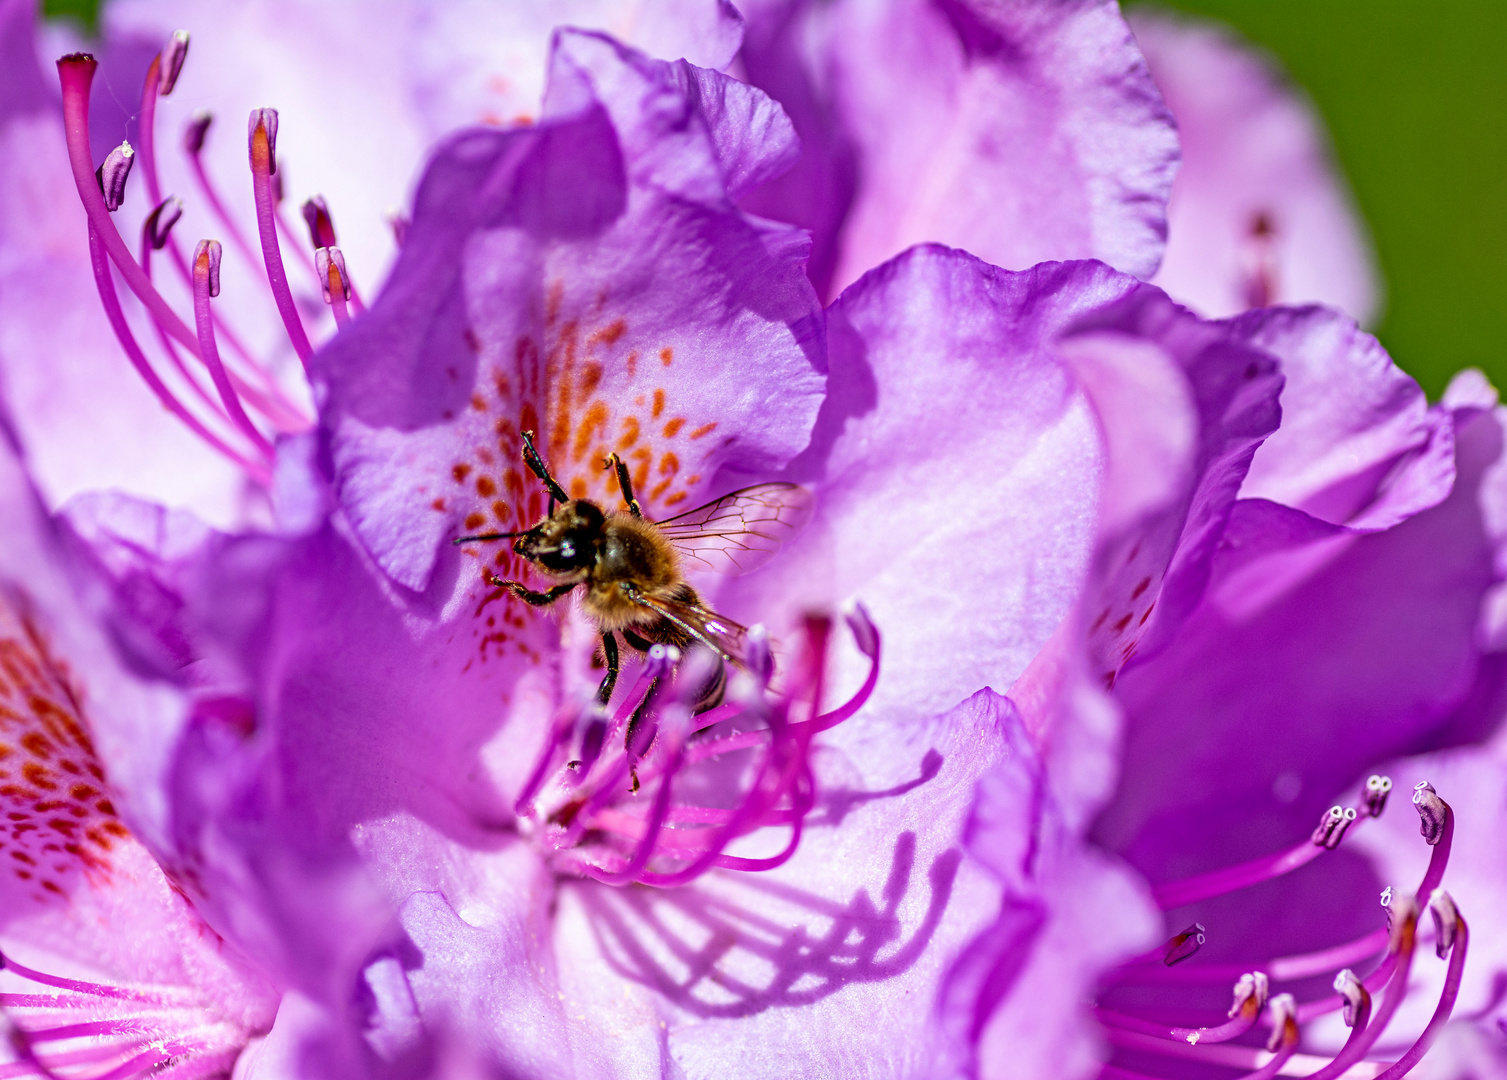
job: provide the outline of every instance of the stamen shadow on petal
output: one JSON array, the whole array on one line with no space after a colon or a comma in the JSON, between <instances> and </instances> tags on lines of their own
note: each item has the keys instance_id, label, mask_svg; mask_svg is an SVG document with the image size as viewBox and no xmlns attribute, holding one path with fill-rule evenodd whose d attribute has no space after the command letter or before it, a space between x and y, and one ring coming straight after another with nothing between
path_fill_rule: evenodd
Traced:
<instances>
[{"instance_id":1,"label":"stamen shadow on petal","mask_svg":"<svg viewBox=\"0 0 1507 1080\"><path fill-rule=\"evenodd\" d=\"M725 1018L749 1016L777 1006L807 1005L852 984L885 980L907 971L925 951L949 904L963 854L952 847L937 855L926 872L929 894L925 913L907 934L900 908L912 891L917 842L914 831L899 835L879 906L862 887L846 903L832 901L808 891L750 875L720 875L674 890L604 888L587 882L572 886L585 909L604 960L620 976L643 985L697 1016Z\"/></svg>"}]
</instances>

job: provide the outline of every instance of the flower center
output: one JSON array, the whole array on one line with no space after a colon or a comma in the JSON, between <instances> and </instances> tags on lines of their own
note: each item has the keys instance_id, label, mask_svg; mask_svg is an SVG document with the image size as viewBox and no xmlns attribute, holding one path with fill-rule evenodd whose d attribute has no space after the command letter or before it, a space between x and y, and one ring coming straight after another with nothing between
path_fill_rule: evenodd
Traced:
<instances>
[{"instance_id":1,"label":"flower center","mask_svg":"<svg viewBox=\"0 0 1507 1080\"><path fill-rule=\"evenodd\" d=\"M795 852L816 793L810 758L813 737L853 716L871 696L879 673L880 637L865 611L857 606L846 618L853 638L872 666L865 683L849 701L828 713L819 713L830 625L826 619L808 619L800 659L780 690L771 689L772 662L766 637L755 627L749 634L747 669L732 675L723 703L697 714L694 706L720 663L701 648L682 659L674 649L655 645L639 673L638 681L614 713L598 706L563 715L552 729L515 810L560 873L588 877L610 884L682 885L714 867L758 872L783 865ZM765 830L787 830L785 843L770 854L734 854L727 849L747 837L757 848Z\"/></svg>"},{"instance_id":2,"label":"flower center","mask_svg":"<svg viewBox=\"0 0 1507 1080\"><path fill-rule=\"evenodd\" d=\"M1102 993L1144 1003L1150 998L1163 1010L1186 1010L1185 993L1202 984L1236 978L1233 1001L1225 1022L1196 1027L1180 1026L1103 1007L1095 1009L1117 1054L1100 1076L1117 1080L1145 1080L1177 1070L1172 1061L1192 1061L1241 1070L1251 1080L1283 1075L1310 1075L1317 1080L1335 1080L1369 1055L1405 997L1421 912L1413 895L1397 896L1390 887L1381 895L1387 924L1355 940L1306 954L1270 958L1250 965L1200 964L1193 962L1207 936L1205 925L1196 922L1154 951L1109 974ZM1416 896L1425 899L1435 926L1437 957L1449 959L1442 996L1431 1020L1406 1053L1366 1075L1396 1080L1415 1067L1451 1014L1463 972L1469 930L1449 895L1439 887L1448 861L1453 833L1453 812L1428 783L1416 787L1412 801L1420 815L1422 836L1434 850ZM1347 830L1381 814L1392 786L1387 777L1371 776L1356 807L1336 806L1324 814L1312 837L1287 851L1215 872L1156 886L1152 893L1164 911L1243 889L1288 873L1337 847ZM1341 1012L1351 1035L1334 1055L1298 1054L1304 1024L1332 1012ZM1334 972L1332 995L1300 1002L1292 991L1270 996L1270 987L1323 975ZM1227 1044L1246 1036L1263 1019L1269 1035L1265 1047ZM1371 969L1359 978L1351 966Z\"/></svg>"}]
</instances>

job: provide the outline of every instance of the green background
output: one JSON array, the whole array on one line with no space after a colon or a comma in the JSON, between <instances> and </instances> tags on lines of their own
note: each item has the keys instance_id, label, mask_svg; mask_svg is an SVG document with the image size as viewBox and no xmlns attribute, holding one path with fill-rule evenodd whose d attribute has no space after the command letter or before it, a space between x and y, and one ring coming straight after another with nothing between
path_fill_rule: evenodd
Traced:
<instances>
[{"instance_id":1,"label":"green background","mask_svg":"<svg viewBox=\"0 0 1507 1080\"><path fill-rule=\"evenodd\" d=\"M1394 357L1436 397L1455 370L1469 365L1484 368L1498 386L1507 388L1507 89L1507 0L1174 0L1161 6L1222 19L1277 55L1295 81L1309 92L1327 121L1338 155L1374 237L1387 288L1386 307L1377 333Z\"/></svg>"},{"instance_id":2,"label":"green background","mask_svg":"<svg viewBox=\"0 0 1507 1080\"><path fill-rule=\"evenodd\" d=\"M1328 122L1337 152L1375 239L1387 287L1387 305L1377 332L1396 359L1436 397L1454 370L1471 365L1485 369L1499 386L1507 387L1507 351L1502 340L1507 317L1507 0L1180 0L1163 6L1222 19L1277 55L1295 80L1309 92ZM46 12L92 23L97 0L46 0Z\"/></svg>"}]
</instances>

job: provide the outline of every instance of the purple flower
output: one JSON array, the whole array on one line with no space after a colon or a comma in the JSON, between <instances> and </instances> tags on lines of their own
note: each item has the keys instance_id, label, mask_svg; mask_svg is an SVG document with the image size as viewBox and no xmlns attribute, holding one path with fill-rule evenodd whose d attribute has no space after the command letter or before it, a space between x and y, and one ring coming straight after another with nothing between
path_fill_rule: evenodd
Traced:
<instances>
[{"instance_id":1,"label":"purple flower","mask_svg":"<svg viewBox=\"0 0 1507 1080\"><path fill-rule=\"evenodd\" d=\"M182 707L177 695L162 686L143 683L120 666L110 644L77 602L56 533L24 476L6 429L0 429L0 505L7 525L0 549L0 789L4 919L0 927L0 1006L5 1012L7 1077L226 1076L245 1048L269 1030L277 999L266 972L214 932L185 899L181 883L165 875L125 822L139 820L112 796L144 779L104 771L117 742L138 739L162 717ZM147 753L134 759L146 769L154 764Z\"/></svg>"},{"instance_id":2,"label":"purple flower","mask_svg":"<svg viewBox=\"0 0 1507 1080\"><path fill-rule=\"evenodd\" d=\"M1114 9L849 6L756 11L743 64L790 105L705 66L656 60L599 32L557 31L534 123L449 135L430 155L391 275L366 306L322 201L306 207L325 342L282 268L277 179L289 123L258 107L247 130L257 238L202 243L182 261L188 326L144 277L109 216L130 160L150 180L155 154L114 154L94 177L85 57L60 62L74 180L88 211L94 276L124 346L137 349L106 260L112 260L159 330L206 371L203 399L278 531L229 535L124 495L91 496L69 508L79 583L128 662L187 703L114 722L103 754L140 831L204 919L276 983L278 1020L247 1066L294 1075L625 1074L1068 1076L1138 1067L1160 1076L1199 1068L1164 1050L1222 1040L1247 1071L1277 1068L1248 1043L1273 1029L1275 1054L1337 1052L1332 1074L1371 1049L1402 1005L1424 903L1437 913L1447 1015L1469 940L1460 908L1433 894L1453 841L1452 813L1432 788L1414 794L1434 856L1416 901L1398 884L1390 935L1360 895L1377 883L1341 838L1386 794L1379 776L1351 812L1327 806L1381 758L1479 739L1496 718L1497 654L1476 631L1499 579L1491 511L1498 422L1466 384L1435 410L1354 323L1323 308L1273 309L1207 323L1105 262L1045 262L1015 273L923 239L956 239L1005 264L1093 254L1144 276L1156 266L1173 148L1166 114ZM734 504L786 542L743 577L689 574L721 626L751 625L719 705L703 709L715 660L655 645L601 692L604 626L550 597L526 550L457 536L525 531L562 500L617 507L630 485L656 521L753 484ZM222 354L221 263L243 243L272 287L275 314L320 406L313 435L246 391L256 373ZM446 120L484 98L459 50L456 85L423 100ZM1381 966L1312 998L1293 973L1380 957ZM1212 1018L1197 973L1250 957L1272 969L1241 968ZM914 110L875 75L874 56L915 77ZM146 84L149 117L182 50L174 38ZM799 173L807 202L780 185L806 131L820 134ZM177 210L152 196L141 261ZM1342 1048L1311 1020L1330 1012L1352 1021ZM1031 182L1022 161L1061 163L1051 186ZM812 286L856 279L824 313ZM731 55L722 7L703 40ZM813 241L751 208L817 226Z\"/></svg>"},{"instance_id":3,"label":"purple flower","mask_svg":"<svg viewBox=\"0 0 1507 1080\"><path fill-rule=\"evenodd\" d=\"M1151 280L1207 316L1220 317L1276 303L1324 303L1342 309L1366 325L1379 313L1382 290L1366 230L1335 167L1321 122L1301 93L1287 84L1269 58L1254 54L1223 28L1144 10L1130 16L1136 38L1177 125L1182 160L1168 206L1168 244L1161 268Z\"/></svg>"}]
</instances>

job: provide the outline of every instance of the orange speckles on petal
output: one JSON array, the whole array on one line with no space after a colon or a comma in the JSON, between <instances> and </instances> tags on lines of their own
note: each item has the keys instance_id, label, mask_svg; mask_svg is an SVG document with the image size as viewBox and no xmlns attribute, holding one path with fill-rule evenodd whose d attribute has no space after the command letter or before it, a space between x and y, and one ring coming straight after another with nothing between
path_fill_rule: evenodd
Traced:
<instances>
[{"instance_id":1,"label":"orange speckles on petal","mask_svg":"<svg viewBox=\"0 0 1507 1080\"><path fill-rule=\"evenodd\" d=\"M532 402L525 401L520 408L520 418L521 430L537 432L539 428L539 414Z\"/></svg>"},{"instance_id":2,"label":"orange speckles on petal","mask_svg":"<svg viewBox=\"0 0 1507 1080\"><path fill-rule=\"evenodd\" d=\"M569 493L573 499L582 499L587 497L589 492L585 478L578 475L571 478L569 485Z\"/></svg>"},{"instance_id":3,"label":"orange speckles on petal","mask_svg":"<svg viewBox=\"0 0 1507 1080\"><path fill-rule=\"evenodd\" d=\"M486 410L487 404L484 398L478 393L473 393L469 400L470 407L475 411L482 412Z\"/></svg>"},{"instance_id":4,"label":"orange speckles on petal","mask_svg":"<svg viewBox=\"0 0 1507 1080\"><path fill-rule=\"evenodd\" d=\"M664 408L665 402L665 391L662 388L653 390L653 404L651 413L651 417L655 419L659 418Z\"/></svg>"},{"instance_id":5,"label":"orange speckles on petal","mask_svg":"<svg viewBox=\"0 0 1507 1080\"><path fill-rule=\"evenodd\" d=\"M629 456L632 462L631 471L633 485L637 488L641 488L647 483L652 461L652 451L644 447L640 447L632 452Z\"/></svg>"},{"instance_id":6,"label":"orange speckles on petal","mask_svg":"<svg viewBox=\"0 0 1507 1080\"><path fill-rule=\"evenodd\" d=\"M700 426L695 429L689 434L688 438L692 440L696 440L701 438L713 431L717 426L717 422L713 421Z\"/></svg>"},{"instance_id":7,"label":"orange speckles on petal","mask_svg":"<svg viewBox=\"0 0 1507 1080\"><path fill-rule=\"evenodd\" d=\"M437 498L431 501L431 507L433 510L443 512L446 507L445 500L442 498Z\"/></svg>"},{"instance_id":8,"label":"orange speckles on petal","mask_svg":"<svg viewBox=\"0 0 1507 1080\"><path fill-rule=\"evenodd\" d=\"M564 291L563 281L556 280L548 284L546 292L546 320L548 324L552 325L558 321L563 301Z\"/></svg>"},{"instance_id":9,"label":"orange speckles on petal","mask_svg":"<svg viewBox=\"0 0 1507 1080\"><path fill-rule=\"evenodd\" d=\"M52 745L45 735L39 732L29 732L20 739L20 743L32 756L45 760L51 757Z\"/></svg>"},{"instance_id":10,"label":"orange speckles on petal","mask_svg":"<svg viewBox=\"0 0 1507 1080\"><path fill-rule=\"evenodd\" d=\"M604 435L609 418L607 407L601 400L593 402L586 410L577 428L572 453L572 459L578 462L584 459L593 440L599 437L599 432ZM577 498L585 496L578 494Z\"/></svg>"},{"instance_id":11,"label":"orange speckles on petal","mask_svg":"<svg viewBox=\"0 0 1507 1080\"><path fill-rule=\"evenodd\" d=\"M685 491L679 491L671 494L664 499L665 506L674 506L686 500L688 496Z\"/></svg>"},{"instance_id":12,"label":"orange speckles on petal","mask_svg":"<svg viewBox=\"0 0 1507 1080\"><path fill-rule=\"evenodd\" d=\"M603 373L603 368L601 364L593 362L585 365L582 370L580 384L577 391L577 404L583 404L589 400L600 383Z\"/></svg>"},{"instance_id":13,"label":"orange speckles on petal","mask_svg":"<svg viewBox=\"0 0 1507 1080\"><path fill-rule=\"evenodd\" d=\"M634 350L629 352L625 359L625 363L628 377L631 381L636 375L638 356L637 350Z\"/></svg>"},{"instance_id":14,"label":"orange speckles on petal","mask_svg":"<svg viewBox=\"0 0 1507 1080\"><path fill-rule=\"evenodd\" d=\"M623 419L623 433L619 438L615 448L620 451L627 450L637 441L640 433L640 423L637 417L629 416Z\"/></svg>"},{"instance_id":15,"label":"orange speckles on petal","mask_svg":"<svg viewBox=\"0 0 1507 1080\"><path fill-rule=\"evenodd\" d=\"M607 326L593 333L588 340L590 345L613 345L626 333L627 328L625 320L619 318Z\"/></svg>"},{"instance_id":16,"label":"orange speckles on petal","mask_svg":"<svg viewBox=\"0 0 1507 1080\"><path fill-rule=\"evenodd\" d=\"M669 347L665 347L660 350L659 355L663 366L667 367L671 365L673 358L673 349Z\"/></svg>"},{"instance_id":17,"label":"orange speckles on petal","mask_svg":"<svg viewBox=\"0 0 1507 1080\"><path fill-rule=\"evenodd\" d=\"M495 481L489 476L484 475L477 477L476 484L476 489L479 495L483 498L489 498L496 494L497 488Z\"/></svg>"},{"instance_id":18,"label":"orange speckles on petal","mask_svg":"<svg viewBox=\"0 0 1507 1080\"><path fill-rule=\"evenodd\" d=\"M485 524L486 520L484 514L472 512L464 520L464 527L469 530L477 529Z\"/></svg>"},{"instance_id":19,"label":"orange speckles on petal","mask_svg":"<svg viewBox=\"0 0 1507 1080\"><path fill-rule=\"evenodd\" d=\"M472 465L465 463L458 463L452 469L452 476L457 483L464 482L466 478L472 470Z\"/></svg>"},{"instance_id":20,"label":"orange speckles on petal","mask_svg":"<svg viewBox=\"0 0 1507 1080\"><path fill-rule=\"evenodd\" d=\"M699 473L688 475L684 481L687 489L700 482L702 478Z\"/></svg>"},{"instance_id":21,"label":"orange speckles on petal","mask_svg":"<svg viewBox=\"0 0 1507 1080\"><path fill-rule=\"evenodd\" d=\"M676 417L667 422L664 428L664 435L668 438L673 438L679 432L686 422L684 418L680 417Z\"/></svg>"},{"instance_id":22,"label":"orange speckles on petal","mask_svg":"<svg viewBox=\"0 0 1507 1080\"><path fill-rule=\"evenodd\" d=\"M680 465L678 457L672 452L666 452L662 457L659 464L659 472L663 475L673 475L677 473Z\"/></svg>"},{"instance_id":23,"label":"orange speckles on petal","mask_svg":"<svg viewBox=\"0 0 1507 1080\"><path fill-rule=\"evenodd\" d=\"M494 501L491 508L494 516L500 521L506 521L509 517L509 506L502 500Z\"/></svg>"}]
</instances>

